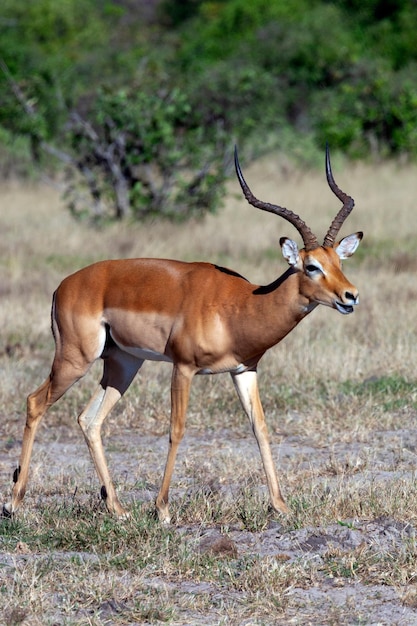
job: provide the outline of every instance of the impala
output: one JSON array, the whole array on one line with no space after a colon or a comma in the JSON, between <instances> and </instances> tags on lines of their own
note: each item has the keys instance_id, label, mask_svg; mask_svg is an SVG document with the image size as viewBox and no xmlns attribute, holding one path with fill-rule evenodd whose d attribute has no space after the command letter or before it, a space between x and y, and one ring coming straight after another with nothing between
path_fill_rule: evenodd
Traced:
<instances>
[{"instance_id":1,"label":"impala","mask_svg":"<svg viewBox=\"0 0 417 626\"><path fill-rule=\"evenodd\" d=\"M94 361L103 359L103 376L97 389L78 419L102 486L101 493L109 511L119 516L126 515L115 491L105 458L101 436L101 426L108 413L125 392L145 360L166 361L173 363L171 390L171 417L168 454L161 487L155 501L160 521L169 523L168 494L178 448L184 433L191 381L196 374L230 373L244 410L249 418L261 454L272 506L276 511L287 512L272 459L266 423L258 391L257 366L264 353L283 339L307 315L320 303L348 315L358 302L358 291L343 274L340 261L354 253L362 237L361 231L336 241L336 235L355 204L353 199L339 189L333 178L328 149L326 147L326 175L329 186L343 205L330 226L322 246L303 220L290 210L258 200L252 193L244 179L235 149L236 174L245 197L251 205L285 218L297 229L305 246L300 250L296 242L286 237L280 239L282 253L290 266L285 273L267 286L254 285L237 273L210 263L152 259L111 260L95 263L65 278L54 294L52 305L52 329L56 345L54 358L48 379L27 399L27 416L19 465L15 471L12 498L3 508L5 516L13 514L23 499L27 484L30 459L36 431L45 412L78 380L84 376Z\"/></svg>"}]
</instances>

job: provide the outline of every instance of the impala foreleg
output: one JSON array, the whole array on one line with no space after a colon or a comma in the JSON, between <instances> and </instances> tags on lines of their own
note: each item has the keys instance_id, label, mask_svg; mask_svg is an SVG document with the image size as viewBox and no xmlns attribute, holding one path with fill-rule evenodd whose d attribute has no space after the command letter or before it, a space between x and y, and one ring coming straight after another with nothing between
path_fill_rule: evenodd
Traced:
<instances>
[{"instance_id":1,"label":"impala foreleg","mask_svg":"<svg viewBox=\"0 0 417 626\"><path fill-rule=\"evenodd\" d=\"M249 418L257 441L266 475L269 492L272 506L276 511L285 513L289 512L288 508L282 496L271 452L268 433L263 410L259 394L257 380L257 372L252 370L237 374L232 374L232 378L239 397L245 412Z\"/></svg>"},{"instance_id":2,"label":"impala foreleg","mask_svg":"<svg viewBox=\"0 0 417 626\"><path fill-rule=\"evenodd\" d=\"M135 358L114 348L107 353L104 359L104 371L101 383L85 409L79 416L78 421L83 433L101 485L101 494L106 503L108 511L120 517L127 515L118 498L108 469L101 437L101 427L106 417L117 402L127 389L144 361Z\"/></svg>"},{"instance_id":3,"label":"impala foreleg","mask_svg":"<svg viewBox=\"0 0 417 626\"><path fill-rule=\"evenodd\" d=\"M183 437L185 430L186 413L187 409L192 378L193 374L186 370L182 370L178 366L174 366L172 377L171 390L171 418L169 448L162 484L156 500L156 505L158 516L161 522L165 524L170 524L170 518L168 502L169 488L179 445Z\"/></svg>"}]
</instances>

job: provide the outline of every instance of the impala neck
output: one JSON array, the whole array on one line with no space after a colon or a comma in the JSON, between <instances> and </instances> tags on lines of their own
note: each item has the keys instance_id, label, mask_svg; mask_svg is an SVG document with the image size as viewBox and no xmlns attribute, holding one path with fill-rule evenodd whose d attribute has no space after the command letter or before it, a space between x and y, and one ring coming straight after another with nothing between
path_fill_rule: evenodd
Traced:
<instances>
[{"instance_id":1,"label":"impala neck","mask_svg":"<svg viewBox=\"0 0 417 626\"><path fill-rule=\"evenodd\" d=\"M250 335L254 331L258 334L257 338L264 351L280 342L299 322L319 305L309 298L304 288L305 278L304 274L290 267L285 273L269 285L257 287L253 293L252 303L259 310L255 318L261 320L261 326L249 331Z\"/></svg>"}]
</instances>

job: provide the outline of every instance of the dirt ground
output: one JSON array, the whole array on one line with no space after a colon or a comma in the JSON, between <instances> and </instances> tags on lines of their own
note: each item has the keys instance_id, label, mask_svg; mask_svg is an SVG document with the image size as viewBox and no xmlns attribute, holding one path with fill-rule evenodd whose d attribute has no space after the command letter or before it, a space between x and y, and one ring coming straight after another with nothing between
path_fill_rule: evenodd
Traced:
<instances>
[{"instance_id":1,"label":"dirt ground","mask_svg":"<svg viewBox=\"0 0 417 626\"><path fill-rule=\"evenodd\" d=\"M379 585L354 574L352 561L352 576L342 572L319 574L323 560L329 553L347 555L363 550L390 560L389 556L401 553L411 542L415 543L415 528L410 524L385 516L375 519L354 519L336 523L285 530L278 516L271 516L268 528L258 532L249 532L238 525L229 527L226 534L220 526L178 525L176 530L201 551L209 550L220 558L252 555L274 557L277 564L298 563L305 571L310 565L315 574L310 584L288 586L286 608L281 620L249 617L242 624L351 624L412 626L417 623L417 604L413 585L393 586L382 581ZM369 454L371 441L357 442L318 447L304 438L295 436L274 437L273 452L282 470L295 462L313 470L312 489L324 482L327 490L348 490L353 481L356 490L371 483L378 489L378 485L397 480L406 487L414 478L414 453L411 443L416 437L416 431L373 432L371 454L375 464L370 470L365 461ZM231 467L245 459L248 464L258 465L256 444L249 432L247 436L226 429L221 432L201 432L190 427L183 442L174 478L171 498L173 502L195 486L197 471L201 485L209 484L225 498L233 498L237 487L231 475L221 476L221 461L226 458ZM106 442L110 449L109 460L119 484L122 499L126 504L137 499L144 501L155 499L155 492L149 485L162 471L168 436L126 431L111 434ZM80 482L94 483L95 478L85 445L75 426L73 430L66 428L41 432L36 445L32 470L37 484L53 476L74 477ZM234 592L217 583L166 580L159 575L146 580L150 588L184 594L210 596L212 608L203 615L197 611L168 623L174 624L238 624L221 610ZM0 552L0 576L31 559L39 559L41 555ZM346 459L355 460L356 470L341 476L320 476L323 467L346 464ZM11 459L17 455L19 445L6 447L2 444L1 483L5 485ZM45 507L54 495L41 495L37 489L37 495L28 494L24 507ZM112 603L101 606L101 623L112 624L119 608ZM395 461L396 470L388 471L398 450L402 450L402 462ZM71 559L74 554L58 552L51 556L59 560ZM57 611L55 624L76 623L64 621ZM96 559L96 554L79 555L84 559ZM72 497L64 488L61 497ZM141 488L137 477L144 472ZM85 623L85 616L79 615L80 623Z\"/></svg>"}]
</instances>

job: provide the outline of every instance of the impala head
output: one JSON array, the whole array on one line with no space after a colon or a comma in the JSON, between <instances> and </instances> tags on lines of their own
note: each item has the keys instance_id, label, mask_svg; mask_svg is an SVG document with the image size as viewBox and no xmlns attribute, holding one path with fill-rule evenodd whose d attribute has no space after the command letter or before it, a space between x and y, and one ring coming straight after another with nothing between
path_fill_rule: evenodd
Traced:
<instances>
[{"instance_id":1,"label":"impala head","mask_svg":"<svg viewBox=\"0 0 417 626\"><path fill-rule=\"evenodd\" d=\"M319 244L317 238L308 226L298 215L283 207L258 200L252 193L243 176L238 159L237 151L235 147L235 166L238 179L245 197L250 204L260 209L279 215L288 221L297 229L301 236L305 247L300 250L296 242L286 237L281 237L280 242L283 255L291 267L303 274L300 283L302 293L308 300L310 304L321 304L334 308L344 315L353 312L353 306L359 303L358 291L346 278L341 267L341 261L353 255L363 236L362 232L354 233L336 242L337 236L344 222L354 207L354 200L342 191L336 184L332 173L328 146L326 144L326 176L330 188L343 204L330 226L324 239L323 246Z\"/></svg>"}]
</instances>

